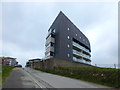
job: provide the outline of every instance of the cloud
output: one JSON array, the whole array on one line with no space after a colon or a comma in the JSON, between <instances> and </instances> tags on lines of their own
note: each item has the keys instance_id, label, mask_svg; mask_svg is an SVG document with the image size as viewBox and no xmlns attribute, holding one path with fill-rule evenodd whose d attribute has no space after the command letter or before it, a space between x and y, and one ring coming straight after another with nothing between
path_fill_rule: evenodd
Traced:
<instances>
[{"instance_id":1,"label":"cloud","mask_svg":"<svg viewBox=\"0 0 120 90\"><path fill-rule=\"evenodd\" d=\"M87 36L90 41L91 47L92 60L92 64L110 64L117 63L118 59L118 55L117 51L118 47L118 41L117 37L118 34L117 29L118 31L117 20L117 3L95 3L97 2L92 3L88 2L80 3L73 3L75 2L69 3L64 2L62 3L55 2L53 3L3 3L3 13L2 11L3 19L2 21L3 27L2 35L3 39L3 55L17 57L19 62L25 65L26 61L30 58L39 57L41 58L44 57L45 47L45 38L47 35L47 31L50 26L55 19L59 11L63 11L74 24Z\"/></svg>"},{"instance_id":2,"label":"cloud","mask_svg":"<svg viewBox=\"0 0 120 90\"><path fill-rule=\"evenodd\" d=\"M98 64L103 64L103 66L106 65L112 64L113 67L113 64L118 64L118 32L117 17L116 19L117 13L113 13L112 15L114 16L112 18L108 16L110 18L106 19L105 17L105 21L102 23L97 22L97 23L91 26L86 28L86 34L90 40L91 44L92 44L91 46L92 50L91 48L92 52L92 63L95 64L95 63Z\"/></svg>"}]
</instances>

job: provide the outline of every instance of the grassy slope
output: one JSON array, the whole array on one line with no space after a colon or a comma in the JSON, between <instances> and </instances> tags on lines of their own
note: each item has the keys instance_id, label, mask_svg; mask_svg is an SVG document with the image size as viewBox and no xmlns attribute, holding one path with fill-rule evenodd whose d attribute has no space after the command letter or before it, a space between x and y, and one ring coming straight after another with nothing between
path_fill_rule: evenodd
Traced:
<instances>
[{"instance_id":1,"label":"grassy slope","mask_svg":"<svg viewBox=\"0 0 120 90\"><path fill-rule=\"evenodd\" d=\"M120 82L119 84L120 79L119 75L120 73L120 69L109 68L105 68L89 67L55 67L54 70L50 70L46 69L42 70L37 68L34 69L39 70L50 73L64 76L73 78L78 79L79 79L92 82L104 85L113 87L118 88L120 88Z\"/></svg>"},{"instance_id":2,"label":"grassy slope","mask_svg":"<svg viewBox=\"0 0 120 90\"><path fill-rule=\"evenodd\" d=\"M2 87L2 65L0 65L0 87Z\"/></svg>"},{"instance_id":3,"label":"grassy slope","mask_svg":"<svg viewBox=\"0 0 120 90\"><path fill-rule=\"evenodd\" d=\"M11 72L14 67L10 66L2 66L2 83L4 83L6 78L9 76Z\"/></svg>"}]
</instances>

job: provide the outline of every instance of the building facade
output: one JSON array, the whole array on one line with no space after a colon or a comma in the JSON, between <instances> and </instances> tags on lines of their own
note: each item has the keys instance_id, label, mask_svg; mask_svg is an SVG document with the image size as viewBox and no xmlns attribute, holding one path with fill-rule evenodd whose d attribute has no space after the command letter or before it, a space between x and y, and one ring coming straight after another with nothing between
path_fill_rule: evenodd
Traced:
<instances>
[{"instance_id":1,"label":"building facade","mask_svg":"<svg viewBox=\"0 0 120 90\"><path fill-rule=\"evenodd\" d=\"M86 64L90 64L91 62L91 58L90 60L91 54L91 52L90 43L87 37L67 18L68 17L64 15L63 12L60 11L59 15L57 17L53 23L50 27L48 31L48 34L46 38L46 42L45 46L46 48L45 57L46 59L51 58L55 58L67 60L71 60L77 62L83 63Z\"/></svg>"},{"instance_id":2,"label":"building facade","mask_svg":"<svg viewBox=\"0 0 120 90\"><path fill-rule=\"evenodd\" d=\"M2 65L6 65L13 66L17 64L16 58L8 57L0 57L0 58L2 61Z\"/></svg>"},{"instance_id":3,"label":"building facade","mask_svg":"<svg viewBox=\"0 0 120 90\"><path fill-rule=\"evenodd\" d=\"M33 68L34 67L34 63L36 63L42 60L38 58L34 59L30 59L27 63L26 61L26 67L30 67Z\"/></svg>"}]
</instances>

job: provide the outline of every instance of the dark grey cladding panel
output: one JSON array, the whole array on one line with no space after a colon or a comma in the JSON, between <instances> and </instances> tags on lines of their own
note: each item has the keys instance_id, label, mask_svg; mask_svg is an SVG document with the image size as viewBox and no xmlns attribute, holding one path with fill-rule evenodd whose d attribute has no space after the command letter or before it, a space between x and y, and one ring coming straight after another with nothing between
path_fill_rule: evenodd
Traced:
<instances>
[{"instance_id":1,"label":"dark grey cladding panel","mask_svg":"<svg viewBox=\"0 0 120 90\"><path fill-rule=\"evenodd\" d=\"M90 43L87 37L74 25L62 12L60 12L57 18L59 18L59 22L60 22L62 23L58 25L61 25L62 30L61 28L60 32L63 33L61 34L66 36L66 33L68 36L68 33L71 37L76 39L82 43L86 46L87 46L90 51L91 51L90 47ZM70 29L68 32L67 28L71 28ZM77 37L76 35L77 33ZM81 40L80 38L81 36ZM64 33L65 33L65 34L64 35ZM83 40L84 40L84 41L83 42Z\"/></svg>"}]
</instances>

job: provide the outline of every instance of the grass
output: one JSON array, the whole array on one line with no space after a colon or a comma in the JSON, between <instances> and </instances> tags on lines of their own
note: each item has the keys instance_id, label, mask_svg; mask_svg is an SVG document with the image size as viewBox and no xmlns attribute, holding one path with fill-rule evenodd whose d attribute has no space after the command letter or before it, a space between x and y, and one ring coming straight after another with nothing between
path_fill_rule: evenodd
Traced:
<instances>
[{"instance_id":1,"label":"grass","mask_svg":"<svg viewBox=\"0 0 120 90\"><path fill-rule=\"evenodd\" d=\"M12 69L15 67L3 65L2 68L2 83L4 83L6 78L9 76L12 71Z\"/></svg>"},{"instance_id":2,"label":"grass","mask_svg":"<svg viewBox=\"0 0 120 90\"><path fill-rule=\"evenodd\" d=\"M53 70L45 69L40 69L36 68L34 69L39 70L45 72L59 75L72 78L83 80L96 83L112 87L116 88L120 88L120 82L119 84L120 80L120 76L119 78L120 73L120 69L111 68L107 68L91 67L67 67L57 66L59 67L54 67L54 68Z\"/></svg>"},{"instance_id":3,"label":"grass","mask_svg":"<svg viewBox=\"0 0 120 90\"><path fill-rule=\"evenodd\" d=\"M2 86L2 65L0 65L0 89Z\"/></svg>"}]
</instances>

